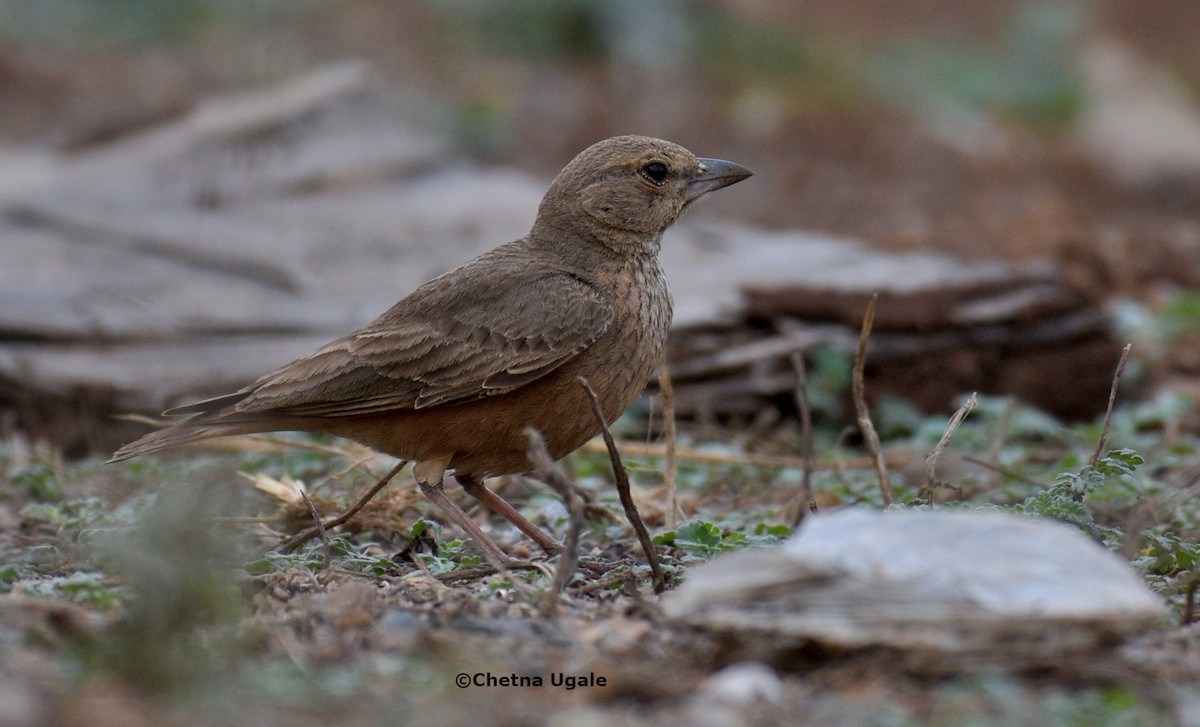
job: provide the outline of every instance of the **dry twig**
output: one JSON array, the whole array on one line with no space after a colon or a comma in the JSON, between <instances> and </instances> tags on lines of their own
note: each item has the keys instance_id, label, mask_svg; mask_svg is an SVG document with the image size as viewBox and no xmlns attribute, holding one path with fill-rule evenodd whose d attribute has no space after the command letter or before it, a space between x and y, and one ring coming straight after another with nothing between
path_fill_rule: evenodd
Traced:
<instances>
[{"instance_id":1,"label":"dry twig","mask_svg":"<svg viewBox=\"0 0 1200 727\"><path fill-rule=\"evenodd\" d=\"M585 521L584 506L576 495L572 484L554 464L541 433L530 427L524 431L529 443L528 455L535 476L556 491L562 499L569 515L569 527L551 587L542 602L543 610L548 613L557 609L558 598L577 569L579 540Z\"/></svg>"},{"instance_id":2,"label":"dry twig","mask_svg":"<svg viewBox=\"0 0 1200 727\"><path fill-rule=\"evenodd\" d=\"M848 467L842 455L842 450L846 441L854 432L856 428L849 426L845 426L839 433L832 444L833 468L834 476L843 485L847 484L845 472Z\"/></svg>"},{"instance_id":3,"label":"dry twig","mask_svg":"<svg viewBox=\"0 0 1200 727\"><path fill-rule=\"evenodd\" d=\"M668 503L666 519L667 530L674 530L680 513L678 498L677 482L678 476L677 437L675 416L674 393L670 373L665 362L660 369L659 384L662 400L663 426L666 440L664 478L668 496Z\"/></svg>"},{"instance_id":4,"label":"dry twig","mask_svg":"<svg viewBox=\"0 0 1200 727\"><path fill-rule=\"evenodd\" d=\"M790 524L793 528L797 527L806 515L815 511L815 503L812 498L811 483L814 455L811 408L808 393L808 377L803 352L794 350L791 355L792 364L796 374L795 400L800 417L803 455L803 463L800 493L795 504L795 513Z\"/></svg>"},{"instance_id":5,"label":"dry twig","mask_svg":"<svg viewBox=\"0 0 1200 727\"><path fill-rule=\"evenodd\" d=\"M1036 487L1044 487L1045 483L1037 481L1012 468L1005 467L970 455L962 455L963 461L971 463L995 473Z\"/></svg>"},{"instance_id":6,"label":"dry twig","mask_svg":"<svg viewBox=\"0 0 1200 727\"><path fill-rule=\"evenodd\" d=\"M1185 626L1193 623L1195 616L1195 602L1197 589L1200 588L1200 577L1195 570L1193 571L1187 588L1185 592L1185 602L1180 621L1180 626Z\"/></svg>"},{"instance_id":7,"label":"dry twig","mask_svg":"<svg viewBox=\"0 0 1200 727\"><path fill-rule=\"evenodd\" d=\"M318 522L315 526L306 529L282 542L276 549L279 553L286 553L290 552L309 539L322 532L339 526L352 518L408 464L407 460L402 460L377 482L363 497L344 513L325 523Z\"/></svg>"},{"instance_id":8,"label":"dry twig","mask_svg":"<svg viewBox=\"0 0 1200 727\"><path fill-rule=\"evenodd\" d=\"M527 570L542 570L543 564L526 561L511 560L506 564L487 563L433 575L436 580L447 584L481 578L500 573L506 573L510 571Z\"/></svg>"},{"instance_id":9,"label":"dry twig","mask_svg":"<svg viewBox=\"0 0 1200 727\"><path fill-rule=\"evenodd\" d=\"M1088 464L1094 467L1103 453L1104 448L1107 442L1107 435L1113 411L1120 378L1123 372L1132 344L1126 344L1122 352L1114 374L1106 411L1100 435Z\"/></svg>"},{"instance_id":10,"label":"dry twig","mask_svg":"<svg viewBox=\"0 0 1200 727\"><path fill-rule=\"evenodd\" d=\"M937 444L925 459L925 468L926 482L918 494L918 499L926 502L932 503L935 488L946 484L936 479L936 462L965 418L976 405L976 394L972 393L966 403L956 411L949 421L945 431Z\"/></svg>"},{"instance_id":11,"label":"dry twig","mask_svg":"<svg viewBox=\"0 0 1200 727\"><path fill-rule=\"evenodd\" d=\"M578 587L572 588L572 594L577 596L586 595L598 591L612 588L615 586L622 585L628 581L630 576L629 572L625 571L621 571L613 575L608 575L600 579L579 585Z\"/></svg>"},{"instance_id":12,"label":"dry twig","mask_svg":"<svg viewBox=\"0 0 1200 727\"><path fill-rule=\"evenodd\" d=\"M370 470L366 465L376 455L373 453L369 453L364 456L356 458L352 461L350 465L339 471L325 477L312 485L309 489L310 493L315 493L332 482L340 481L356 469L363 469L370 475ZM347 452L342 454L346 457L349 453Z\"/></svg>"},{"instance_id":13,"label":"dry twig","mask_svg":"<svg viewBox=\"0 0 1200 727\"><path fill-rule=\"evenodd\" d=\"M658 562L656 550L637 509L632 497L628 475L621 461L620 456L596 394L585 377L579 375L577 379L590 400L594 414L601 427L601 432L608 450L613 469L620 501L644 551L652 572L652 579L656 593L661 593L666 587L665 578Z\"/></svg>"},{"instance_id":14,"label":"dry twig","mask_svg":"<svg viewBox=\"0 0 1200 727\"><path fill-rule=\"evenodd\" d=\"M803 457L703 450L677 446L676 457L680 461L719 465L741 465L765 468L796 468L801 469L806 465ZM652 444L636 441L622 440L616 443L622 456L636 456L666 459L666 449L664 445ZM874 461L865 457L847 458L832 458L827 461L814 462L814 470L826 469L874 469ZM912 454L891 452L884 455L887 467L905 467L912 459ZM584 444L579 451L596 454L607 453L607 447L602 440L593 440ZM846 435L853 434L854 428L850 427Z\"/></svg>"},{"instance_id":15,"label":"dry twig","mask_svg":"<svg viewBox=\"0 0 1200 727\"><path fill-rule=\"evenodd\" d=\"M313 519L322 543L323 561L323 569L328 570L331 560L331 547L328 534L322 522L321 516L306 489L302 487L298 487L299 494L308 508Z\"/></svg>"},{"instance_id":16,"label":"dry twig","mask_svg":"<svg viewBox=\"0 0 1200 727\"><path fill-rule=\"evenodd\" d=\"M987 460L990 464L993 474L990 485L994 487L999 484L1001 475L1000 464L1000 455L1010 427L1011 419L1015 406L1015 398L1010 396L1006 398L1003 410L997 423L997 427L991 442Z\"/></svg>"},{"instance_id":17,"label":"dry twig","mask_svg":"<svg viewBox=\"0 0 1200 727\"><path fill-rule=\"evenodd\" d=\"M857 417L857 423L878 475L881 493L885 506L895 503L879 437L871 421L868 407L865 398L864 374L867 344L872 330L878 297L877 293L872 296L863 320L858 347L855 355L852 378L852 394Z\"/></svg>"}]
</instances>

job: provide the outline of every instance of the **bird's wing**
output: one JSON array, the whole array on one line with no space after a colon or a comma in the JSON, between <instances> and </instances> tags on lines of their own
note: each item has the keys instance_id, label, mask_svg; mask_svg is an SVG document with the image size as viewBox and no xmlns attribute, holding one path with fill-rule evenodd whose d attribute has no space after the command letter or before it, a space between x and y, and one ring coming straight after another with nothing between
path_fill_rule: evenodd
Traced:
<instances>
[{"instance_id":1,"label":"bird's wing","mask_svg":"<svg viewBox=\"0 0 1200 727\"><path fill-rule=\"evenodd\" d=\"M558 270L534 274L527 270L521 275L493 276L475 288L440 284L438 278L362 329L276 371L236 394L211 401L220 407L189 407L179 412L209 411L223 418L255 418L259 416L332 417L377 413L397 409L415 409L470 400L511 391L549 373L593 343L610 325L614 308L603 292L583 280Z\"/></svg>"}]
</instances>

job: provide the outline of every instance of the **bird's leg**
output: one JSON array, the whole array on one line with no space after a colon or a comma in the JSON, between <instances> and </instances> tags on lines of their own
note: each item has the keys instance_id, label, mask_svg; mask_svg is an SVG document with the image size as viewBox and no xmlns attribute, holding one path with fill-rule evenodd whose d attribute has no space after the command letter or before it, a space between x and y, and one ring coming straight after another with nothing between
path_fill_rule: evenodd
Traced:
<instances>
[{"instance_id":1,"label":"bird's leg","mask_svg":"<svg viewBox=\"0 0 1200 727\"><path fill-rule=\"evenodd\" d=\"M562 551L564 547L522 515L505 500L490 490L482 482L469 475L456 473L455 478L467 493L473 496L491 510L505 518L538 544L548 555L553 555Z\"/></svg>"},{"instance_id":2,"label":"bird's leg","mask_svg":"<svg viewBox=\"0 0 1200 727\"><path fill-rule=\"evenodd\" d=\"M414 476L424 496L436 505L469 536L490 560L503 564L510 564L513 560L499 548L495 543L464 511L445 494L443 487L443 475L447 461L427 460L418 463L414 469Z\"/></svg>"}]
</instances>

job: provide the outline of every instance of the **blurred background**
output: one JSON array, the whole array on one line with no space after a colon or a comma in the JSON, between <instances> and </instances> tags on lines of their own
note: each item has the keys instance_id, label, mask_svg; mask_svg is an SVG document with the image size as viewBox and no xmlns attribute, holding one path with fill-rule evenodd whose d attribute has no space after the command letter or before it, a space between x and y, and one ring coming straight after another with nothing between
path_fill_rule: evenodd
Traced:
<instances>
[{"instance_id":1,"label":"blurred background","mask_svg":"<svg viewBox=\"0 0 1200 727\"><path fill-rule=\"evenodd\" d=\"M7 144L35 144L76 151L182 114L204 95L280 82L337 59L366 59L403 100L397 112L480 157L551 174L587 143L618 133L647 133L743 161L759 174L754 193L720 209L754 223L833 231L891 247L936 247L976 256L1069 255L1094 282L1137 293L1157 279L1196 284L1197 266L1179 264L1178 254L1196 254L1200 167L1200 45L1194 41L1200 10L1195 2L964 0L881 1L681 0L647 3L632 0L396 1L374 0L1 0L0 5L0 134Z\"/></svg>"},{"instance_id":2,"label":"blurred background","mask_svg":"<svg viewBox=\"0 0 1200 727\"><path fill-rule=\"evenodd\" d=\"M922 0L918 2L738 0L609 1L337 0L0 0L0 160L9 167L8 190L25 187L16 164L30 158L79 159L191 117L206 99L273 88L339 61L364 61L394 123L438 141L440 151L410 163L424 170L462 163L513 169L546 181L580 149L601 138L626 132L662 136L704 154L736 160L755 170L754 181L709 200L701 214L767 230L796 230L845 236L882 251L945 251L965 260L1052 261L1057 282L1096 305L1124 305L1135 325L1168 308L1188 323L1172 343L1167 369L1187 373L1197 367L1190 328L1200 307L1187 291L1200 281L1200 98L1200 4L1186 0L1139 3L1110 1ZM199 155L171 162L173 176L221 176L216 192L195 192L191 208L214 208L257 184L243 153L222 167ZM361 284L366 299L328 324L331 331L380 310L397 292ZM495 245L528 225L523 213L487 231L477 219L458 226ZM421 252L401 244L419 232L398 229L393 240L374 240L397 251L386 265L417 267ZM133 221L154 211L144 189L163 190L162 173L126 195L145 198L114 216ZM10 206L8 220L27 224L71 210L65 195L59 211ZM1103 400L1091 386L1083 411L1049 404L1054 411L1092 415ZM1114 359L1108 348L1092 359L1103 389ZM87 182L88 193L129 180L122 171ZM425 263L414 274L414 284L440 269ZM10 259L9 292L24 284ZM266 146L289 153L285 133ZM90 224L71 219L64 227L93 233ZM40 340L37 328L8 336ZM22 265L38 263L26 245ZM52 275L42 287L65 285Z\"/></svg>"}]
</instances>

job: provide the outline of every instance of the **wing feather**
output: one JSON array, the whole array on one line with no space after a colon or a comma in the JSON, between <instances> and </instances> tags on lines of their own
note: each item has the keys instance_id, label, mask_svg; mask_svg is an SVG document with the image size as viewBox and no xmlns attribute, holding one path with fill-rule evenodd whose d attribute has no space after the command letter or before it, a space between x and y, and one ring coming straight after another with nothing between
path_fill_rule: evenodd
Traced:
<instances>
[{"instance_id":1,"label":"wing feather","mask_svg":"<svg viewBox=\"0 0 1200 727\"><path fill-rule=\"evenodd\" d=\"M364 328L261 378L243 391L244 397L232 406L213 413L224 419L253 419L262 416L350 416L455 403L509 392L547 375L593 344L612 323L613 304L601 290L569 272L549 268L539 271L524 267L464 290L462 281L473 277L458 275L454 285L445 285L445 276L430 282Z\"/></svg>"}]
</instances>

